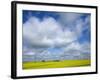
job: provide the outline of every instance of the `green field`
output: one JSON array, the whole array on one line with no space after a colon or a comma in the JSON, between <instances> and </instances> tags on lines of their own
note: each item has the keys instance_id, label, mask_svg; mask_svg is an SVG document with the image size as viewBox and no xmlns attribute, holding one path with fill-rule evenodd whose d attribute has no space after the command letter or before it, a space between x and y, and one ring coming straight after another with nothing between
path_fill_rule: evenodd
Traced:
<instances>
[{"instance_id":1,"label":"green field","mask_svg":"<svg viewBox=\"0 0 100 80\"><path fill-rule=\"evenodd\" d=\"M38 62L33 62L35 61L31 62L23 62L22 67L23 65L23 69L37 69L50 68L58 68L71 67L75 67L86 66L90 66L90 62L91 64L90 60L64 60L60 61L52 61Z\"/></svg>"}]
</instances>

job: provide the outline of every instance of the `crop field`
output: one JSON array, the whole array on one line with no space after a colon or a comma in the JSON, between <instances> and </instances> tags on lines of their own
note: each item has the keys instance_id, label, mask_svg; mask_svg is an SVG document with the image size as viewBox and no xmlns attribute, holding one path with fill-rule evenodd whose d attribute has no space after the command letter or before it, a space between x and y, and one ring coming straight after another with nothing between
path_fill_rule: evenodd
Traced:
<instances>
[{"instance_id":1,"label":"crop field","mask_svg":"<svg viewBox=\"0 0 100 80\"><path fill-rule=\"evenodd\" d=\"M24 70L25 69L37 69L50 68L59 68L72 67L77 67L86 66L90 66L90 62L91 64L90 60L62 60L60 61L48 61L34 62L35 61L31 62L23 62L22 66Z\"/></svg>"}]
</instances>

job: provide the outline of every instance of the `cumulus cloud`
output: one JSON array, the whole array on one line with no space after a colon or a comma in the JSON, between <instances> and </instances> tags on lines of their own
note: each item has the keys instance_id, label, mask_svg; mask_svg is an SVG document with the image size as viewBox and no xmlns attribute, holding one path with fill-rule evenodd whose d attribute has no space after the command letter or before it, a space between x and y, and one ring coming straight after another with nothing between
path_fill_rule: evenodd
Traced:
<instances>
[{"instance_id":1,"label":"cumulus cloud","mask_svg":"<svg viewBox=\"0 0 100 80\"><path fill-rule=\"evenodd\" d=\"M90 51L90 43L85 42L83 43L82 44L76 41L72 43L69 45L70 46L64 47L65 52L66 51L72 50L76 50L82 52L89 53Z\"/></svg>"},{"instance_id":2,"label":"cumulus cloud","mask_svg":"<svg viewBox=\"0 0 100 80\"><path fill-rule=\"evenodd\" d=\"M35 17L31 17L27 22L23 24L23 36L32 46L37 47L49 47L54 46L54 47L58 46L62 46L66 45L71 42L75 40L76 38L75 33L67 29L64 31L63 30L61 26L55 19L51 17L47 18L44 18L43 21L41 21L37 18Z\"/></svg>"},{"instance_id":3,"label":"cumulus cloud","mask_svg":"<svg viewBox=\"0 0 100 80\"><path fill-rule=\"evenodd\" d=\"M74 31L74 32L78 37L81 36L82 32L87 29L90 30L90 15L85 16L87 15L86 14L78 13L74 13L68 12L70 13L60 13L62 14L58 13L60 17L59 22L60 23L64 25L64 30L67 26L68 29ZM83 18L82 17L84 17L84 21Z\"/></svg>"},{"instance_id":4,"label":"cumulus cloud","mask_svg":"<svg viewBox=\"0 0 100 80\"><path fill-rule=\"evenodd\" d=\"M82 15L83 14L75 13L67 12L69 13L61 13L63 14L58 13L60 16L60 22L62 22L64 24L70 25L68 24L72 25L70 24L75 23L75 21L79 19Z\"/></svg>"},{"instance_id":5,"label":"cumulus cloud","mask_svg":"<svg viewBox=\"0 0 100 80\"><path fill-rule=\"evenodd\" d=\"M55 18L51 17L44 17L41 21L38 17L32 16L23 24L23 54L26 55L34 55L36 56L38 54L43 56L43 55L47 53L44 53L46 51L48 53L52 53L53 52L48 52L48 49L51 48L57 48L62 50L62 54L67 55L65 54L70 54L74 53L75 55L79 53L79 56L82 56L85 52L86 54L84 58L85 58L91 54L86 55L88 54L87 53L90 53L90 44L89 42L79 43L78 38L83 35L83 31L87 29L88 31L90 28L90 24L89 26L90 20L90 16L86 17L84 20L81 18L79 18L83 16L83 14L73 13L61 13L60 15L59 13L59 18L57 21ZM69 55L68 59L73 56L71 55ZM51 58L53 57L52 55ZM74 59L73 57L72 59ZM39 58L40 60L40 57ZM87 57L88 58L90 57Z\"/></svg>"},{"instance_id":6,"label":"cumulus cloud","mask_svg":"<svg viewBox=\"0 0 100 80\"><path fill-rule=\"evenodd\" d=\"M82 44L76 41L77 42L74 42L68 46L66 47L64 47L64 53L62 54L64 57L64 59L90 59L91 55L90 57L90 50L91 52L90 47L90 43L86 43L88 42ZM67 57L69 58L66 58Z\"/></svg>"}]
</instances>

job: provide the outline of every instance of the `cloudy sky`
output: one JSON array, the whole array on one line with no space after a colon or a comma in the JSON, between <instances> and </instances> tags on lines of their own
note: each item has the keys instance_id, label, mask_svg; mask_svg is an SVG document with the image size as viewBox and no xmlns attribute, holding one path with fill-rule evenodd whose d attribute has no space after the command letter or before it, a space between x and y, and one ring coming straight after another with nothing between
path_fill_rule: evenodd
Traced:
<instances>
[{"instance_id":1,"label":"cloudy sky","mask_svg":"<svg viewBox=\"0 0 100 80\"><path fill-rule=\"evenodd\" d=\"M47 55L47 56L51 54L50 58L55 58L53 54L58 55L60 57L61 55L65 55L70 54L69 56L72 59L74 59L74 57L72 58L71 55L73 56L78 55L78 58L82 58L85 59L87 57L88 59L91 58L86 56L89 56L90 54L90 42L91 44L90 35L91 34L90 27L90 19L91 15L86 13L80 13L62 12L53 12L41 11L37 11L23 10L23 56L28 55L37 56L35 55L42 57ZM83 57L82 56L82 55L86 55ZM66 57L65 59L67 59Z\"/></svg>"}]
</instances>

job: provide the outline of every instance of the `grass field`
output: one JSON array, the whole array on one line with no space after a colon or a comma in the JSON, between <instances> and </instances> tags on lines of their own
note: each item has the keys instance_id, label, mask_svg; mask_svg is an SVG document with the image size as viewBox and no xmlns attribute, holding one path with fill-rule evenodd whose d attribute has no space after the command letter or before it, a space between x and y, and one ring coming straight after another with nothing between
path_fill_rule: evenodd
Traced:
<instances>
[{"instance_id":1,"label":"grass field","mask_svg":"<svg viewBox=\"0 0 100 80\"><path fill-rule=\"evenodd\" d=\"M75 67L86 66L90 66L90 60L65 60L61 61L52 61L38 62L33 62L35 61L31 62L23 62L22 67L23 65L23 69L37 69L50 68L58 68L71 67Z\"/></svg>"}]
</instances>

